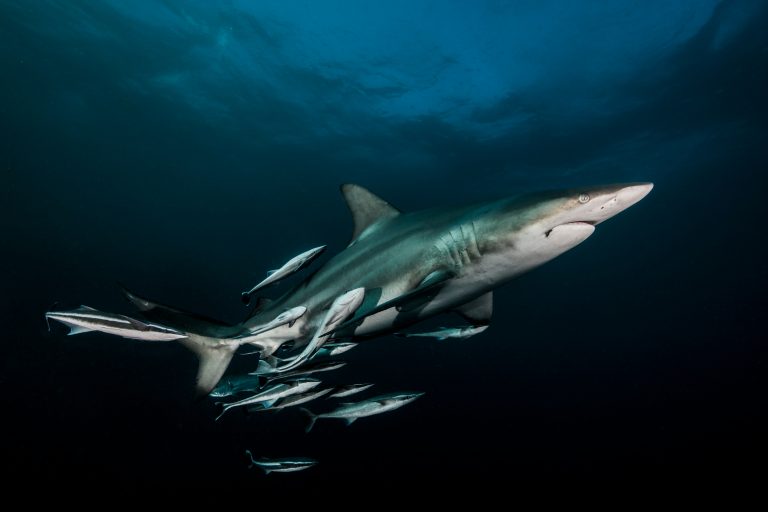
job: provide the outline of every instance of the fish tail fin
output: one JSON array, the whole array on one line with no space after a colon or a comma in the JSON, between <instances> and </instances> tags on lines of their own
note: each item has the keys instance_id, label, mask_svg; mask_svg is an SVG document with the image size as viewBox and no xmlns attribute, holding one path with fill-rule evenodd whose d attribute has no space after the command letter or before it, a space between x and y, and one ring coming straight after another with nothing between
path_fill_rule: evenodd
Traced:
<instances>
[{"instance_id":1,"label":"fish tail fin","mask_svg":"<svg viewBox=\"0 0 768 512\"><path fill-rule=\"evenodd\" d=\"M318 418L318 416L309 410L305 408L300 408L300 410L308 416L308 424L306 428L305 427L305 432L308 433L311 431L315 424Z\"/></svg>"},{"instance_id":2,"label":"fish tail fin","mask_svg":"<svg viewBox=\"0 0 768 512\"><path fill-rule=\"evenodd\" d=\"M57 306L59 305L59 301L54 301L54 302L47 310L44 316L47 325L48 331L49 333L51 330L50 323L49 319L48 314L56 310Z\"/></svg>"},{"instance_id":3,"label":"fish tail fin","mask_svg":"<svg viewBox=\"0 0 768 512\"><path fill-rule=\"evenodd\" d=\"M53 312L58 304L58 300L57 302L54 302L52 306L48 308L47 312L44 315L48 331L49 332L51 332L49 317L48 315L52 310Z\"/></svg>"},{"instance_id":4,"label":"fish tail fin","mask_svg":"<svg viewBox=\"0 0 768 512\"><path fill-rule=\"evenodd\" d=\"M214 420L214 421L218 421L230 408L230 406L221 402L216 402L216 406L220 408L220 412L219 413Z\"/></svg>"},{"instance_id":5,"label":"fish tail fin","mask_svg":"<svg viewBox=\"0 0 768 512\"><path fill-rule=\"evenodd\" d=\"M249 458L250 462L248 466L248 469L252 468L254 465L254 460L251 451L247 449L245 449L245 453Z\"/></svg>"},{"instance_id":6,"label":"fish tail fin","mask_svg":"<svg viewBox=\"0 0 768 512\"><path fill-rule=\"evenodd\" d=\"M220 339L191 335L178 341L196 354L199 362L196 383L198 399L207 396L216 386L227 369L238 347L235 343L226 344Z\"/></svg>"}]
</instances>

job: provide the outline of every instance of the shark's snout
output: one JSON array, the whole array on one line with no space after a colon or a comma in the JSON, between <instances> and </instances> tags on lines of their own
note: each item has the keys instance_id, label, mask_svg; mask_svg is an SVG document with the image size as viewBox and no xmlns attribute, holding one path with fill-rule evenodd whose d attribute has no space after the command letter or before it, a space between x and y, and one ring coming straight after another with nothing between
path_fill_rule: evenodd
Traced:
<instances>
[{"instance_id":1,"label":"shark's snout","mask_svg":"<svg viewBox=\"0 0 768 512\"><path fill-rule=\"evenodd\" d=\"M648 195L654 186L653 183L639 183L623 187L617 192L617 200L623 208L628 208L641 200Z\"/></svg>"},{"instance_id":2,"label":"shark's snout","mask_svg":"<svg viewBox=\"0 0 768 512\"><path fill-rule=\"evenodd\" d=\"M591 223L596 225L612 217L634 205L650 193L653 187L653 183L632 183L608 188L598 193L594 199L587 204L580 214L583 214L582 221Z\"/></svg>"}]
</instances>

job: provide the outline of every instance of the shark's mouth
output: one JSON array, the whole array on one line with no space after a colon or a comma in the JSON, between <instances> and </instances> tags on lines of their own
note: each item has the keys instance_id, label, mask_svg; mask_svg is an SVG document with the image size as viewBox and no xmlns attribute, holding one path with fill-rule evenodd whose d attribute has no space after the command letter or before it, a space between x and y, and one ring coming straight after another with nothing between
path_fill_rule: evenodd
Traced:
<instances>
[{"instance_id":1,"label":"shark's mouth","mask_svg":"<svg viewBox=\"0 0 768 512\"><path fill-rule=\"evenodd\" d=\"M596 221L575 221L567 223L559 225L562 226L583 225L587 225L594 226L596 225Z\"/></svg>"},{"instance_id":2,"label":"shark's mouth","mask_svg":"<svg viewBox=\"0 0 768 512\"><path fill-rule=\"evenodd\" d=\"M560 224L550 229L544 233L545 237L549 238L553 231L558 230L566 230L576 228L576 229L589 227L593 232L596 222L592 221L575 221L571 222Z\"/></svg>"}]
</instances>

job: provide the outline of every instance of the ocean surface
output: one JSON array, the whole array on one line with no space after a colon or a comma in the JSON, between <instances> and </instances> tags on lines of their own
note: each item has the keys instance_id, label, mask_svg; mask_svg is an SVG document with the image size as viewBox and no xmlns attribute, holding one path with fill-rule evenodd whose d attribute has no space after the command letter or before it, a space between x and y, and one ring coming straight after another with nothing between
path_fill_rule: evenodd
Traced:
<instances>
[{"instance_id":1,"label":"ocean surface","mask_svg":"<svg viewBox=\"0 0 768 512\"><path fill-rule=\"evenodd\" d=\"M306 489L338 497L351 488L376 496L403 493L512 493L531 484L628 483L648 488L682 482L764 484L766 454L766 331L768 116L768 3L761 1L391 1L0 1L0 170L2 287L0 291L0 429L5 485L110 489L118 496L139 490L212 499L223 496L278 497ZM353 222L339 193L341 183L359 183L406 212L540 190L650 180L656 187L646 199L598 227L589 241L495 291L492 327L469 340L443 341L381 337L340 356L348 366L320 376L332 383L374 382L371 394L413 389L427 394L402 409L357 421L322 420L305 435L306 418L297 410L246 416L235 411L216 423L214 400L194 401L195 355L178 344L141 342L93 332L69 337L61 325L46 326L45 311L82 305L130 315L119 283L149 298L235 323L246 316L239 294L263 278L266 271L308 248L328 244L323 262L348 244ZM314 457L320 464L300 473L266 475L249 467L245 449L263 457ZM237 356L231 373L253 370L255 356ZM277 297L308 273L265 291ZM430 321L425 328L457 321L449 317Z\"/></svg>"}]
</instances>

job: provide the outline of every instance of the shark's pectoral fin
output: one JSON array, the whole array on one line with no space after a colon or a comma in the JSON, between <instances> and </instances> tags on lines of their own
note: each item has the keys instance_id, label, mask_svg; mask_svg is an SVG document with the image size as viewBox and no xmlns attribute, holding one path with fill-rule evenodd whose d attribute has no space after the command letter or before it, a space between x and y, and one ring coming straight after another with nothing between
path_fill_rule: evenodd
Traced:
<instances>
[{"instance_id":1,"label":"shark's pectoral fin","mask_svg":"<svg viewBox=\"0 0 768 512\"><path fill-rule=\"evenodd\" d=\"M349 418L345 418L346 424L348 426L352 425L355 421L356 421L357 417L353 417Z\"/></svg>"},{"instance_id":2,"label":"shark's pectoral fin","mask_svg":"<svg viewBox=\"0 0 768 512\"><path fill-rule=\"evenodd\" d=\"M234 344L230 345L225 344L213 345L207 342L207 340L194 336L189 336L191 337L180 340L180 343L195 353L198 357L199 363L196 382L196 387L198 392L198 396L204 396L209 394L218 383L228 367L237 349L237 345Z\"/></svg>"},{"instance_id":3,"label":"shark's pectoral fin","mask_svg":"<svg viewBox=\"0 0 768 512\"><path fill-rule=\"evenodd\" d=\"M425 277L418 286L409 292L395 299L394 307L399 311L410 311L418 309L422 307L433 299L448 280L452 279L456 275L452 272L443 270L437 270Z\"/></svg>"},{"instance_id":4,"label":"shark's pectoral fin","mask_svg":"<svg viewBox=\"0 0 768 512\"><path fill-rule=\"evenodd\" d=\"M476 326L485 325L489 324L492 316L493 308L493 292L489 292L475 299L456 308L455 311L470 323Z\"/></svg>"},{"instance_id":5,"label":"shark's pectoral fin","mask_svg":"<svg viewBox=\"0 0 768 512\"><path fill-rule=\"evenodd\" d=\"M328 333L330 333L342 331L354 325L359 325L365 318L389 309L395 308L399 311L413 311L422 307L431 301L445 284L456 275L452 271L438 270L432 272L424 278L418 286L412 290L387 301L344 322Z\"/></svg>"}]
</instances>

